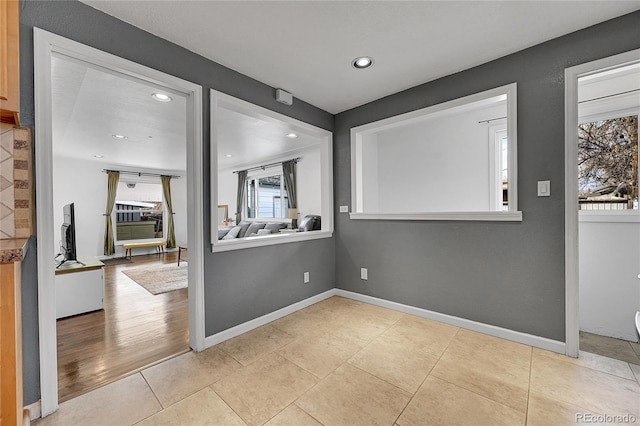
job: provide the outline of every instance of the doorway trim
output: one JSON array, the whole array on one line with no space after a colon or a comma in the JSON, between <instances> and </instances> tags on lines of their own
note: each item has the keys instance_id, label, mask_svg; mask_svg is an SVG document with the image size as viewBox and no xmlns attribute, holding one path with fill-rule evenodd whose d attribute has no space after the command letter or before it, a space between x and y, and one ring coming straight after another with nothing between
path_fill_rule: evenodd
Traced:
<instances>
[{"instance_id":1,"label":"doorway trim","mask_svg":"<svg viewBox=\"0 0 640 426\"><path fill-rule=\"evenodd\" d=\"M565 69L565 234L565 345L566 355L578 358L579 350L579 226L578 207L578 172L577 165L578 151L577 147L578 109L578 78L606 70L626 65L640 62L640 49L638 49L582 64Z\"/></svg>"},{"instance_id":2,"label":"doorway trim","mask_svg":"<svg viewBox=\"0 0 640 426\"><path fill-rule=\"evenodd\" d=\"M34 27L34 70L36 202L37 233L39 342L41 398L42 417L50 414L58 409L56 305L53 264L54 250L54 240L52 181L53 170L52 129L51 64L52 54L59 54L84 61L117 73L171 89L186 96L186 112L187 186L187 197L189 208L187 212L189 250L188 277L189 323L190 347L196 351L205 350L204 297L203 182L202 87L198 85L40 29Z\"/></svg>"}]
</instances>

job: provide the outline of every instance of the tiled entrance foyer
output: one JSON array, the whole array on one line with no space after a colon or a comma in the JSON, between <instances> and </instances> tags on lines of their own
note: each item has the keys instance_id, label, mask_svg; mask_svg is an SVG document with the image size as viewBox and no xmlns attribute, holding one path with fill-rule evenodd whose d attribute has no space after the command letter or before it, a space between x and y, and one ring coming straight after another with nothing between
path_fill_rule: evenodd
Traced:
<instances>
[{"instance_id":1,"label":"tiled entrance foyer","mask_svg":"<svg viewBox=\"0 0 640 426\"><path fill-rule=\"evenodd\" d=\"M38 425L280 425L454 425L550 425L584 423L587 414L614 416L621 415L640 425L640 366L585 353L577 360L523 345L339 297L333 297L199 353L187 353L62 404L58 412L34 423Z\"/></svg>"}]
</instances>

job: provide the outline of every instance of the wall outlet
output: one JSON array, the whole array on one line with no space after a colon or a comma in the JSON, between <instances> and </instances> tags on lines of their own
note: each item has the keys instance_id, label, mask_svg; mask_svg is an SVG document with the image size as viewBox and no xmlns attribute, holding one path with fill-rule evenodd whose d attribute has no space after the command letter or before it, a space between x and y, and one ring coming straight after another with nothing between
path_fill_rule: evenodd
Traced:
<instances>
[{"instance_id":1,"label":"wall outlet","mask_svg":"<svg viewBox=\"0 0 640 426\"><path fill-rule=\"evenodd\" d=\"M340 206L340 213L348 213L349 206L348 205L346 206Z\"/></svg>"},{"instance_id":2,"label":"wall outlet","mask_svg":"<svg viewBox=\"0 0 640 426\"><path fill-rule=\"evenodd\" d=\"M310 275L309 272L304 272L303 277L304 283L309 283L310 279Z\"/></svg>"},{"instance_id":3,"label":"wall outlet","mask_svg":"<svg viewBox=\"0 0 640 426\"><path fill-rule=\"evenodd\" d=\"M368 280L368 272L367 268L361 268L361 279L364 280Z\"/></svg>"}]
</instances>

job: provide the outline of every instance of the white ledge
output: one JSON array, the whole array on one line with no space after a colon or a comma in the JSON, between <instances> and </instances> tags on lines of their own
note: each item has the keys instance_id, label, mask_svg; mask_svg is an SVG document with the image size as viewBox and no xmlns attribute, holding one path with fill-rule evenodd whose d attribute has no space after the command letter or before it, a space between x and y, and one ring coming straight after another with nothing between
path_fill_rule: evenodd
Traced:
<instances>
[{"instance_id":1,"label":"white ledge","mask_svg":"<svg viewBox=\"0 0 640 426\"><path fill-rule=\"evenodd\" d=\"M583 210L579 212L579 222L593 222L626 223L640 223L640 211L636 210L608 211L597 211Z\"/></svg>"},{"instance_id":2,"label":"white ledge","mask_svg":"<svg viewBox=\"0 0 640 426\"><path fill-rule=\"evenodd\" d=\"M332 231L309 231L303 232L267 235L220 241L211 244L213 253L267 246L288 243L312 240L326 238L330 238L334 235Z\"/></svg>"},{"instance_id":3,"label":"white ledge","mask_svg":"<svg viewBox=\"0 0 640 426\"><path fill-rule=\"evenodd\" d=\"M494 212L434 212L412 213L350 213L350 218L357 220L390 220L413 221L493 221L522 222L522 211L504 212L492 211Z\"/></svg>"}]
</instances>

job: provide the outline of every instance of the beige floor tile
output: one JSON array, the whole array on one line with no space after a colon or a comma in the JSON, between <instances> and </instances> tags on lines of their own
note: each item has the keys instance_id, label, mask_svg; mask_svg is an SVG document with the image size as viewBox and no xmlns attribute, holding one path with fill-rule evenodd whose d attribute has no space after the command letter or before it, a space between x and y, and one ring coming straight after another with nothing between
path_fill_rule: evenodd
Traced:
<instances>
[{"instance_id":1,"label":"beige floor tile","mask_svg":"<svg viewBox=\"0 0 640 426\"><path fill-rule=\"evenodd\" d=\"M395 338L395 336L384 335L377 338L351 358L348 362L353 365L413 394L415 393L438 360L438 358L425 352L421 349L408 343L404 340Z\"/></svg>"},{"instance_id":2,"label":"beige floor tile","mask_svg":"<svg viewBox=\"0 0 640 426\"><path fill-rule=\"evenodd\" d=\"M261 358L250 365L239 370L233 374L212 385L217 394L247 423L251 425L260 425L269 420L290 404L317 382L316 377L279 355L272 353Z\"/></svg>"},{"instance_id":3,"label":"beige floor tile","mask_svg":"<svg viewBox=\"0 0 640 426\"><path fill-rule=\"evenodd\" d=\"M307 308L294 313L269 323L269 325L297 338L304 338L317 333L325 333L331 331L332 325L330 322L330 313L319 309L315 310L311 310Z\"/></svg>"},{"instance_id":4,"label":"beige floor tile","mask_svg":"<svg viewBox=\"0 0 640 426\"><path fill-rule=\"evenodd\" d=\"M294 404L291 404L284 410L267 422L264 426L322 426L322 424L317 421L303 410Z\"/></svg>"},{"instance_id":5,"label":"beige floor tile","mask_svg":"<svg viewBox=\"0 0 640 426\"><path fill-rule=\"evenodd\" d=\"M232 426L246 426L246 424L211 388L207 387L185 399L184 399L137 424L136 426L153 426L196 425L208 425L215 426L219 425Z\"/></svg>"},{"instance_id":6,"label":"beige floor tile","mask_svg":"<svg viewBox=\"0 0 640 426\"><path fill-rule=\"evenodd\" d=\"M392 425L410 399L411 395L363 371L348 365L344 365L328 376L297 400L296 404L305 411L324 425L348 425L352 426L363 425Z\"/></svg>"},{"instance_id":7,"label":"beige floor tile","mask_svg":"<svg viewBox=\"0 0 640 426\"><path fill-rule=\"evenodd\" d=\"M239 362L245 366L253 362L259 358L276 350L292 342L296 338L276 328L269 325L265 325L233 338L219 344L217 347L230 355Z\"/></svg>"},{"instance_id":8,"label":"beige floor tile","mask_svg":"<svg viewBox=\"0 0 640 426\"><path fill-rule=\"evenodd\" d=\"M529 404L527 416L527 426L571 425L594 423L585 421L594 414L585 409L563 402L554 400L542 395L531 393L529 400Z\"/></svg>"},{"instance_id":9,"label":"beige floor tile","mask_svg":"<svg viewBox=\"0 0 640 426\"><path fill-rule=\"evenodd\" d=\"M626 362L583 351L580 351L579 358L573 358L560 354L540 349L533 348L534 353L538 355L551 357L551 358L562 361L571 363L603 372L627 379L632 380L636 380L628 363Z\"/></svg>"},{"instance_id":10,"label":"beige floor tile","mask_svg":"<svg viewBox=\"0 0 640 426\"><path fill-rule=\"evenodd\" d=\"M163 406L167 407L192 394L229 375L242 366L229 355L216 348L212 347L202 352L189 352L156 365L142 371L142 373Z\"/></svg>"},{"instance_id":11,"label":"beige floor tile","mask_svg":"<svg viewBox=\"0 0 640 426\"><path fill-rule=\"evenodd\" d=\"M454 326L411 315L405 315L396 322L390 329L385 332L385 335L390 335L404 339L412 344L433 355L440 357L460 328Z\"/></svg>"},{"instance_id":12,"label":"beige floor tile","mask_svg":"<svg viewBox=\"0 0 640 426\"><path fill-rule=\"evenodd\" d=\"M440 425L488 425L495 426L499 425L512 426L525 425L525 414L472 392L434 377L428 377L397 421L399 426Z\"/></svg>"},{"instance_id":13,"label":"beige floor tile","mask_svg":"<svg viewBox=\"0 0 640 426\"><path fill-rule=\"evenodd\" d=\"M466 330L460 330L448 347L432 371L432 375L522 412L526 412L531 354L531 347Z\"/></svg>"},{"instance_id":14,"label":"beige floor tile","mask_svg":"<svg viewBox=\"0 0 640 426\"><path fill-rule=\"evenodd\" d=\"M549 398L580 407L598 414L617 415L632 414L640 419L640 385L635 381L625 379L568 362L560 361L536 352L533 356L531 372L531 392L547 396Z\"/></svg>"},{"instance_id":15,"label":"beige floor tile","mask_svg":"<svg viewBox=\"0 0 640 426\"><path fill-rule=\"evenodd\" d=\"M627 362L636 364L640 364L640 356L634 349L631 342L623 340L580 331L579 344L580 350L593 353Z\"/></svg>"},{"instance_id":16,"label":"beige floor tile","mask_svg":"<svg viewBox=\"0 0 640 426\"><path fill-rule=\"evenodd\" d=\"M633 364L629 364L630 367L634 375L636 380L640 383L640 366Z\"/></svg>"},{"instance_id":17,"label":"beige floor tile","mask_svg":"<svg viewBox=\"0 0 640 426\"><path fill-rule=\"evenodd\" d=\"M58 425L64 426L73 425L89 425L96 426L131 425L161 410L160 405L142 376L139 374L135 374L65 402L61 404L58 411L33 423L36 425L41 426Z\"/></svg>"},{"instance_id":18,"label":"beige floor tile","mask_svg":"<svg viewBox=\"0 0 640 426\"><path fill-rule=\"evenodd\" d=\"M364 347L356 341L329 334L318 334L305 338L299 339L279 350L278 353L297 365L312 373L319 378L323 378L332 372Z\"/></svg>"}]
</instances>

